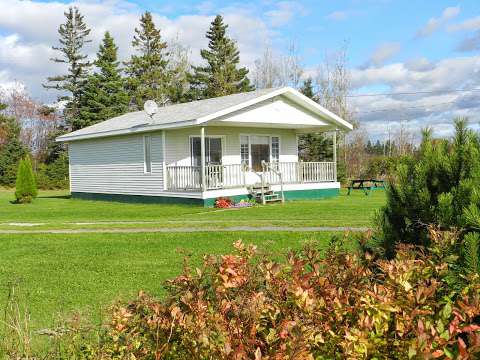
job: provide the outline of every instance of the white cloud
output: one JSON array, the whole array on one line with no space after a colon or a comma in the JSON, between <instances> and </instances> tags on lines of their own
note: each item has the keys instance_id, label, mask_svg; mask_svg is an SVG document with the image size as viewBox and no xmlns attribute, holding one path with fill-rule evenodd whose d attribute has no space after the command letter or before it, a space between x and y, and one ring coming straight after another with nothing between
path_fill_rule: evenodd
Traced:
<instances>
[{"instance_id":1,"label":"white cloud","mask_svg":"<svg viewBox=\"0 0 480 360\"><path fill-rule=\"evenodd\" d=\"M442 18L445 19L450 19L459 15L460 11L460 9L457 5L457 7L449 7L445 8L442 14Z\"/></svg>"},{"instance_id":2,"label":"white cloud","mask_svg":"<svg viewBox=\"0 0 480 360\"><path fill-rule=\"evenodd\" d=\"M197 9L199 13L204 14L208 14L212 12L215 8L215 4L211 1L204 1L202 2L196 6L196 10Z\"/></svg>"},{"instance_id":3,"label":"white cloud","mask_svg":"<svg viewBox=\"0 0 480 360\"><path fill-rule=\"evenodd\" d=\"M389 43L384 43L378 46L374 51L371 56L368 63L377 66L382 65L386 61L390 59L394 56L400 52L401 47L398 42L387 42Z\"/></svg>"},{"instance_id":4,"label":"white cloud","mask_svg":"<svg viewBox=\"0 0 480 360\"><path fill-rule=\"evenodd\" d=\"M349 14L345 11L334 11L326 16L328 19L336 21L342 21L347 19L348 15Z\"/></svg>"},{"instance_id":5,"label":"white cloud","mask_svg":"<svg viewBox=\"0 0 480 360\"><path fill-rule=\"evenodd\" d=\"M467 19L462 22L455 24L450 25L448 28L449 31L466 31L479 30L480 28L480 16L479 16Z\"/></svg>"},{"instance_id":6,"label":"white cloud","mask_svg":"<svg viewBox=\"0 0 480 360\"><path fill-rule=\"evenodd\" d=\"M469 36L464 39L457 45L456 50L463 52L467 52L480 50L480 30L477 30L473 35Z\"/></svg>"},{"instance_id":7,"label":"white cloud","mask_svg":"<svg viewBox=\"0 0 480 360\"><path fill-rule=\"evenodd\" d=\"M306 15L306 10L302 5L297 2L291 1L280 1L275 4L275 8L266 12L265 14L271 26L276 27L282 26L288 24L295 16L300 15Z\"/></svg>"},{"instance_id":8,"label":"white cloud","mask_svg":"<svg viewBox=\"0 0 480 360\"><path fill-rule=\"evenodd\" d=\"M104 32L108 30L112 33L119 48L120 59L125 59L132 53L131 42L135 28L138 24L141 9L134 4L123 0L103 0L98 1L80 0L65 4L58 2L37 2L29 0L0 0L0 27L3 31L0 37L0 82L24 81L34 96L50 102L56 96L54 91L45 91L41 85L47 77L60 72L60 65L52 63L49 59L57 54L50 47L57 44L58 35L57 30L59 25L65 21L63 13L71 6L78 6L87 24L92 30L90 37L93 41L87 45L85 50L92 59L94 57ZM241 63L245 66L252 66L254 61L260 54L264 44L276 35L261 17L262 14L256 14L247 7L230 8L219 9L229 26L229 35L236 40L241 54ZM213 17L205 14L187 15L172 18L153 12L155 22L160 29L165 40L170 41L177 38L183 44L191 48L192 60L196 62L200 61L199 51L207 45L205 34ZM280 2L275 4L277 10L289 8L291 2ZM281 14L277 14L276 22L280 21ZM204 3L204 10L207 10L208 4Z\"/></svg>"},{"instance_id":9,"label":"white cloud","mask_svg":"<svg viewBox=\"0 0 480 360\"><path fill-rule=\"evenodd\" d=\"M449 20L457 16L460 12L460 7L446 7L443 11L440 17L436 18L434 17L430 18L424 26L417 31L416 37L427 37L431 35L438 30Z\"/></svg>"},{"instance_id":10,"label":"white cloud","mask_svg":"<svg viewBox=\"0 0 480 360\"><path fill-rule=\"evenodd\" d=\"M406 62L405 63L405 67L409 70L420 72L432 70L434 66L428 59L424 57L420 57L420 58L411 59Z\"/></svg>"},{"instance_id":11,"label":"white cloud","mask_svg":"<svg viewBox=\"0 0 480 360\"><path fill-rule=\"evenodd\" d=\"M363 123L368 131L375 137L384 137L386 130L398 128L402 122L406 122L408 126L418 132L422 127L432 126L438 135L450 134L452 119L457 116L465 116L470 118L472 124L479 121L480 105L478 101L479 91L465 91L445 92L445 90L470 89L480 88L480 56L472 56L446 59L436 62L431 62L424 58L412 60L405 63L396 63L374 68L360 69L353 69L351 75L352 87L363 93L374 93L379 91L365 91L369 88L387 88L386 93L418 93L407 95L386 95L370 97L354 97L349 100L356 117ZM425 91L429 93L418 94Z\"/></svg>"}]
</instances>

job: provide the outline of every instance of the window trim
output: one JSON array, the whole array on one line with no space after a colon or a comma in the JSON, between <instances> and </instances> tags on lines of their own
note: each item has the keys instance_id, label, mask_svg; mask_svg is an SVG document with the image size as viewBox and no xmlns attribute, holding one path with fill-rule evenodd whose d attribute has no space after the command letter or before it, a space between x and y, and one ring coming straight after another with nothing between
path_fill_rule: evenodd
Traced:
<instances>
[{"instance_id":1,"label":"window trim","mask_svg":"<svg viewBox=\"0 0 480 360\"><path fill-rule=\"evenodd\" d=\"M143 146L144 166L144 174L147 175L151 175L152 173L153 166L152 165L152 139L151 135L144 135L143 138ZM147 146L146 141L147 137L149 139L148 143L149 157L149 165L150 171L148 171L147 160Z\"/></svg>"},{"instance_id":2,"label":"window trim","mask_svg":"<svg viewBox=\"0 0 480 360\"><path fill-rule=\"evenodd\" d=\"M251 155L251 137L254 136L260 136L267 137L269 138L270 162L271 163L273 162L272 153L272 137L278 137L279 155L278 162L280 162L281 154L281 148L282 140L280 135L276 134L270 134L248 133L241 133L240 132L239 137L240 163L241 161L241 154L242 136L246 136L248 139L249 154L249 158L248 167L251 167L252 160Z\"/></svg>"}]
</instances>

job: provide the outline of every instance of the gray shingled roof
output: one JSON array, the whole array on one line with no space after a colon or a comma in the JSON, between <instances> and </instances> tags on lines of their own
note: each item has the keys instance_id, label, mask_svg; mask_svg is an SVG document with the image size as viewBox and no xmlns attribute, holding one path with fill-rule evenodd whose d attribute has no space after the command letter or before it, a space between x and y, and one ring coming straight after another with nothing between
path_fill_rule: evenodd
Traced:
<instances>
[{"instance_id":1,"label":"gray shingled roof","mask_svg":"<svg viewBox=\"0 0 480 360\"><path fill-rule=\"evenodd\" d=\"M67 138L116 131L131 129L137 129L144 126L146 127L188 121L192 121L256 98L274 91L278 89L264 89L255 91L208 99L178 104L170 105L159 108L158 112L151 118L143 111L130 112L122 115L102 122L61 136L57 139L61 141L63 138Z\"/></svg>"}]
</instances>

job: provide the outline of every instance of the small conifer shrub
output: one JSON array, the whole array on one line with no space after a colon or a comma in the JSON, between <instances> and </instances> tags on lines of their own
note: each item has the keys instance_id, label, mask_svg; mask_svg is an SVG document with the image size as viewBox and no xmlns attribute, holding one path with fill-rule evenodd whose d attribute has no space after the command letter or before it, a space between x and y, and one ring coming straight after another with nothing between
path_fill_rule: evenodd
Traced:
<instances>
[{"instance_id":1,"label":"small conifer shrub","mask_svg":"<svg viewBox=\"0 0 480 360\"><path fill-rule=\"evenodd\" d=\"M38 193L36 182L31 163L30 158L27 156L21 160L19 164L16 181L16 185L15 196L17 203L30 203L33 199L37 197Z\"/></svg>"}]
</instances>

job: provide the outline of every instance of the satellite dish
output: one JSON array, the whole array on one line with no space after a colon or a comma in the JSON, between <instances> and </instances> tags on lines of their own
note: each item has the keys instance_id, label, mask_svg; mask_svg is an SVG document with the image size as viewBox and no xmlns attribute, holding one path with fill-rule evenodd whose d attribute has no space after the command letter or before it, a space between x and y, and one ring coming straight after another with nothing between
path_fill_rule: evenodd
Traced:
<instances>
[{"instance_id":1,"label":"satellite dish","mask_svg":"<svg viewBox=\"0 0 480 360\"><path fill-rule=\"evenodd\" d=\"M151 100L147 100L144 104L144 111L151 117L158 111L158 107L155 101Z\"/></svg>"}]
</instances>

